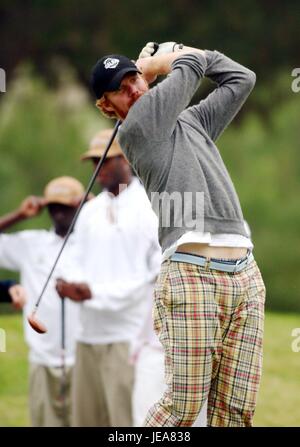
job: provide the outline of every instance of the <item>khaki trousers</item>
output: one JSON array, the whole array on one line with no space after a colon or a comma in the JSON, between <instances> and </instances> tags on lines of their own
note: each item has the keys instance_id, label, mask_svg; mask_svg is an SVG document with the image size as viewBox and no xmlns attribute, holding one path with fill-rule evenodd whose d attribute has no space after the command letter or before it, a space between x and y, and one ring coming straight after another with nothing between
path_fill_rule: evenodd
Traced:
<instances>
[{"instance_id":1,"label":"khaki trousers","mask_svg":"<svg viewBox=\"0 0 300 447\"><path fill-rule=\"evenodd\" d=\"M33 427L65 427L70 426L70 414L71 404L70 400L72 367L67 367L65 373L65 381L62 383L62 367L52 368L37 364L31 363L29 374L29 404L31 423Z\"/></svg>"},{"instance_id":2,"label":"khaki trousers","mask_svg":"<svg viewBox=\"0 0 300 447\"><path fill-rule=\"evenodd\" d=\"M131 399L133 387L134 374L133 367L128 362L128 352L129 348L128 343L123 342L101 345L93 345L81 343L77 343L76 362L74 369L72 405L72 416L73 426L85 427L92 426L102 426L113 427L132 426L132 416Z\"/></svg>"}]
</instances>

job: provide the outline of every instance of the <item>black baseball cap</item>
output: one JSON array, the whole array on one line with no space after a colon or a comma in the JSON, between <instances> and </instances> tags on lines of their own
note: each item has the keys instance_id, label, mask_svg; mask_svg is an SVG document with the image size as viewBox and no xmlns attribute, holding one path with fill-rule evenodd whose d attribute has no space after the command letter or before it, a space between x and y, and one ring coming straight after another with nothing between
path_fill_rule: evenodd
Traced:
<instances>
[{"instance_id":1,"label":"black baseball cap","mask_svg":"<svg viewBox=\"0 0 300 447\"><path fill-rule=\"evenodd\" d=\"M92 70L91 81L91 86L98 100L101 98L105 92L114 91L118 89L123 78L127 73L132 72L140 72L134 63L130 59L125 56L112 54L100 58Z\"/></svg>"}]
</instances>

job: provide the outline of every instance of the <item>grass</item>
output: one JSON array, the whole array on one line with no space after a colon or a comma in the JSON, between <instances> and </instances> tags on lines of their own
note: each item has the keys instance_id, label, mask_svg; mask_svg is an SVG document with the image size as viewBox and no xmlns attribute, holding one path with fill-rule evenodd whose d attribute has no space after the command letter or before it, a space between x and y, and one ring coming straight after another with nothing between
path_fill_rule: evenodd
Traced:
<instances>
[{"instance_id":1,"label":"grass","mask_svg":"<svg viewBox=\"0 0 300 447\"><path fill-rule=\"evenodd\" d=\"M28 373L27 348L23 338L23 325L21 313L14 312L8 314L0 315L0 327L6 331L6 352L0 352L0 427L29 426L29 420L27 399L28 389Z\"/></svg>"},{"instance_id":2,"label":"grass","mask_svg":"<svg viewBox=\"0 0 300 447\"><path fill-rule=\"evenodd\" d=\"M264 356L264 369L256 413L254 421L254 426L300 426L300 396L299 387L300 353L293 352L291 346L293 339L291 333L294 328L300 327L299 314L266 313ZM22 319L19 313L0 315L0 327L6 330L6 353L0 353L0 426L29 426L27 404L28 380L27 348L23 340L22 329Z\"/></svg>"},{"instance_id":3,"label":"grass","mask_svg":"<svg viewBox=\"0 0 300 447\"><path fill-rule=\"evenodd\" d=\"M264 365L263 374L254 424L257 426L300 426L300 396L299 383L300 361L300 352L292 352L292 342L296 340L292 335L292 329L300 327L299 314L292 314L268 313L266 317L264 351Z\"/></svg>"}]
</instances>

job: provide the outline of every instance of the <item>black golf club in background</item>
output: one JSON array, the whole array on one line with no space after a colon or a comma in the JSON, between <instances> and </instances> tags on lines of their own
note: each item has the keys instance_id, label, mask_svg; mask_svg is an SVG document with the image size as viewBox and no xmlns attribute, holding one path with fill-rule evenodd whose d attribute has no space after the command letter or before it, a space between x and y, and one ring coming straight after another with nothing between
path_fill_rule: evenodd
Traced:
<instances>
[{"instance_id":1,"label":"black golf club in background","mask_svg":"<svg viewBox=\"0 0 300 447\"><path fill-rule=\"evenodd\" d=\"M121 123L121 120L118 120L113 131L113 133L108 143L104 153L96 167L96 168L89 183L84 196L80 203L72 221L69 228L64 240L61 248L47 278L47 279L38 299L30 316L27 318L30 325L35 331L39 333L43 333L47 332L46 326L37 318L36 314L41 301L45 291L51 278L60 257L68 240L70 235L73 230L79 214L83 206L86 201L101 168L106 158L108 152L117 133L119 127ZM152 56L156 53L159 47L159 43L154 43L154 51Z\"/></svg>"},{"instance_id":2,"label":"black golf club in background","mask_svg":"<svg viewBox=\"0 0 300 447\"><path fill-rule=\"evenodd\" d=\"M65 311L65 300L64 296L61 300L61 368L62 372L61 372L60 395L59 394L60 399L62 408L62 416L66 427L67 425L67 404L66 400L67 394L67 376L65 359L66 353L65 332L66 334Z\"/></svg>"},{"instance_id":3,"label":"black golf club in background","mask_svg":"<svg viewBox=\"0 0 300 447\"><path fill-rule=\"evenodd\" d=\"M37 318L36 314L42 298L51 278L60 257L68 240L70 235L73 230L79 214L83 206L86 201L101 168L106 158L108 152L116 135L121 122L119 119L116 124L111 137L108 143L104 153L98 163L82 199L73 218L67 233L62 244L62 246L57 256L38 299L30 316L27 318L30 325L35 331L39 333L43 333L47 332L46 326Z\"/></svg>"}]
</instances>

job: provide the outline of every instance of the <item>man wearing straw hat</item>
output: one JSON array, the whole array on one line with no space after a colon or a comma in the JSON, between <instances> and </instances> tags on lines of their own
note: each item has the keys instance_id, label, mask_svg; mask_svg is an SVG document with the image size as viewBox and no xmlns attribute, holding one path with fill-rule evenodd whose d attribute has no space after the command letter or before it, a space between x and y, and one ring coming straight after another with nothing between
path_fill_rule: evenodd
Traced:
<instances>
[{"instance_id":1,"label":"man wearing straw hat","mask_svg":"<svg viewBox=\"0 0 300 447\"><path fill-rule=\"evenodd\" d=\"M132 173L131 169L120 148L116 140L111 147L97 179L103 190L99 195L84 206L78 220L75 230L76 241L81 248L80 253L81 264L85 274L85 283L58 281L57 290L62 297L66 296L75 301L82 301L74 378L73 406L74 426L132 426L132 414L131 403L134 374L133 366L129 362L129 350L131 342L138 332L144 320L148 301L152 299L153 285L160 267L160 249L157 236L157 219L151 208L150 203L140 182ZM98 163L112 134L112 129L100 131L91 141L89 149L81 159Z\"/></svg>"},{"instance_id":2,"label":"man wearing straw hat","mask_svg":"<svg viewBox=\"0 0 300 447\"><path fill-rule=\"evenodd\" d=\"M18 222L37 216L43 208L47 207L54 228L50 230L28 230L7 234L0 233L0 267L11 270L20 272L22 285L27 293L12 293L12 299L17 308L23 308L25 337L29 348L30 371L29 376L29 401L31 422L33 426L39 427L44 426L70 426L70 400L71 372L75 359L75 332L77 328L78 309L74 303L67 302L65 310L65 359L62 366L61 337L61 301L55 290L54 281L48 285L41 314L42 318L46 321L49 330L46 334L40 335L33 331L28 324L26 316L39 294L55 258L63 242L64 237L84 193L84 189L80 182L70 177L59 177L49 182L45 189L44 197L31 196L26 198L18 209L0 218L0 230L7 228ZM55 272L56 276L74 274L78 265L75 254L75 247L73 237L71 237L64 254Z\"/></svg>"}]
</instances>

